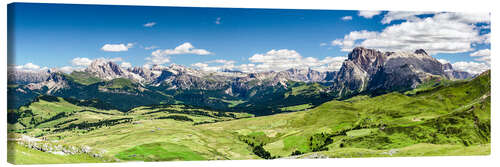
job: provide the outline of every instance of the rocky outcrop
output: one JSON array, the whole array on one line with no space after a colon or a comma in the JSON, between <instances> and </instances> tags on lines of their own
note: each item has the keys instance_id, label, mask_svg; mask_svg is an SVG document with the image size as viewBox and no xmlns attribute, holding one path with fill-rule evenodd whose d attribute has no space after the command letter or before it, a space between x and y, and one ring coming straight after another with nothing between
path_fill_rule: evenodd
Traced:
<instances>
[{"instance_id":1,"label":"rocky outcrop","mask_svg":"<svg viewBox=\"0 0 500 167\"><path fill-rule=\"evenodd\" d=\"M37 83L45 81L50 75L50 70L43 70L31 71L21 70L17 70L14 68L9 68L8 71L8 84L22 84Z\"/></svg>"},{"instance_id":2,"label":"rocky outcrop","mask_svg":"<svg viewBox=\"0 0 500 167\"><path fill-rule=\"evenodd\" d=\"M60 73L56 72L52 73L50 75L45 81L37 83L31 83L25 86L27 89L32 90L40 90L44 89L45 93L50 95L50 94L54 93L60 89L69 88L67 80L65 76Z\"/></svg>"},{"instance_id":3,"label":"rocky outcrop","mask_svg":"<svg viewBox=\"0 0 500 167\"><path fill-rule=\"evenodd\" d=\"M376 50L357 47L351 52L336 76L332 90L338 97L344 97L357 94L363 92L378 92L401 91L411 89L433 76L437 76L449 79L452 79L445 71L449 66L441 64L438 60L430 56L422 48L413 52L381 52Z\"/></svg>"},{"instance_id":4,"label":"rocky outcrop","mask_svg":"<svg viewBox=\"0 0 500 167\"><path fill-rule=\"evenodd\" d=\"M348 55L348 59L343 62L342 68L338 71L334 80L333 92L339 96L345 96L354 94L365 91L369 85L368 84L373 76L382 68L388 57L391 53L383 53L379 51L357 47Z\"/></svg>"},{"instance_id":5,"label":"rocky outcrop","mask_svg":"<svg viewBox=\"0 0 500 167\"><path fill-rule=\"evenodd\" d=\"M448 77L449 78L453 80L459 80L471 78L473 77L473 75L467 72L463 71L454 70L451 64L450 63L447 63L443 64L443 69L445 73Z\"/></svg>"}]
</instances>

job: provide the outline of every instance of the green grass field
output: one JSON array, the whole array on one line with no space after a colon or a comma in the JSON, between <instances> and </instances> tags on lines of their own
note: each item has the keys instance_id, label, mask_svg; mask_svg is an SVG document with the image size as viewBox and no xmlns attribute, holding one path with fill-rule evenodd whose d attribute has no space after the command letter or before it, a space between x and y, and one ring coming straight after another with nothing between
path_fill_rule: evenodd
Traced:
<instances>
[{"instance_id":1,"label":"green grass field","mask_svg":"<svg viewBox=\"0 0 500 167\"><path fill-rule=\"evenodd\" d=\"M58 155L41 151L36 150L27 148L18 144L14 142L9 141L7 147L8 145L8 162L15 164L50 164L73 163L87 163L110 162L114 162L109 160L101 158L96 158L86 154L66 155Z\"/></svg>"},{"instance_id":2,"label":"green grass field","mask_svg":"<svg viewBox=\"0 0 500 167\"><path fill-rule=\"evenodd\" d=\"M116 110L102 110L91 107L73 105L61 98L53 99L42 99L14 112L20 117L18 122L9 125L9 134L23 134L55 143L84 146L103 151L102 158L94 158L87 155L67 155L62 158L55 157L62 156L34 150L18 145L9 143L9 162L17 164L46 163L63 163L125 161L213 160L228 160L274 158L308 158L320 155L333 158L356 157L427 156L468 155L490 155L490 74L486 73L470 81L457 82L416 90L410 94L390 93L374 97L358 96L342 101L332 100L309 110L302 110L311 107L306 105L294 106L286 109L292 111L301 111L257 117L247 113L233 112L220 112L183 105L140 106L124 113ZM21 159L26 155L37 157L29 160Z\"/></svg>"}]
</instances>

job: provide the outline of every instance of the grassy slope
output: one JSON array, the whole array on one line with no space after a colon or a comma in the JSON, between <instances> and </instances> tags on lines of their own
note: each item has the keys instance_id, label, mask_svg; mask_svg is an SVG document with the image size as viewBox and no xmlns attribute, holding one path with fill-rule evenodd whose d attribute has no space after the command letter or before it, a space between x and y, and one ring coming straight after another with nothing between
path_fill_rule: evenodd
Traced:
<instances>
[{"instance_id":1,"label":"grassy slope","mask_svg":"<svg viewBox=\"0 0 500 167\"><path fill-rule=\"evenodd\" d=\"M305 153L302 157L318 154L335 157L410 156L443 155L486 155L490 153L490 126L490 77L488 73L468 82L459 82L444 86L415 92L411 97L398 93L391 93L375 97L359 96L343 101L330 101L310 110L260 117L232 120L228 117L212 117L217 113L204 110L208 115L156 112L163 109L172 109L186 112L194 109L183 108L176 106L165 106L158 108L141 107L134 109L127 115L114 115L98 114L97 117L133 117L135 122L99 128L91 131L80 130L44 134L48 137L63 136L61 142L88 146L107 150L106 156L117 157L126 160L142 160L146 161L165 160L238 159L253 159L258 158L247 143L263 144L264 149L274 156L286 157L297 151ZM34 112L47 113L60 110L57 106L42 103L31 107ZM189 117L194 121L182 121L170 119L154 119L160 117L174 114ZM194 125L194 122L229 120L210 124ZM38 128L27 132L31 135L37 134ZM92 117L89 113L78 117ZM167 150L181 150L178 152L172 152ZM65 105L63 101L60 105Z\"/></svg>"},{"instance_id":2,"label":"grassy slope","mask_svg":"<svg viewBox=\"0 0 500 167\"><path fill-rule=\"evenodd\" d=\"M27 148L18 144L14 142L9 141L7 147L8 145L8 162L15 164L46 164L69 163L90 163L105 162L104 159L91 157L91 156L86 154L64 155L58 155Z\"/></svg>"},{"instance_id":3,"label":"grassy slope","mask_svg":"<svg viewBox=\"0 0 500 167\"><path fill-rule=\"evenodd\" d=\"M234 113L230 112L222 113L181 105L163 105L151 107L138 107L127 113L123 113L113 110L98 110L94 108L77 106L67 102L61 98L56 98L60 101L50 102L42 99L33 103L28 107L20 108L21 112L28 110L33 113L36 122L45 122L35 127L30 123L31 117L21 118L20 121L33 128L24 129L24 126L9 125L11 132L27 131L26 134L30 136L40 136L50 140L56 140L61 143L84 146L105 150L105 157L111 160L115 157L125 160L140 160L147 161L170 160L194 160L217 159L247 159L258 158L247 149L247 145L228 132L218 133L211 130L200 129L193 124L207 122L224 121L252 116L246 113ZM60 131L53 130L67 127L71 124L76 124L85 122L92 123L119 118L133 118L133 122L123 123L98 128L82 129L77 128L72 130ZM174 120L168 117L173 115L186 117L193 121ZM53 116L64 112L73 114L49 121ZM69 163L69 161L40 161L40 163ZM91 110L97 112L74 112L82 110ZM19 164L31 163L22 161L12 161Z\"/></svg>"},{"instance_id":4,"label":"grassy slope","mask_svg":"<svg viewBox=\"0 0 500 167\"><path fill-rule=\"evenodd\" d=\"M324 137L334 140L325 148L332 150L339 148L341 144L348 147L375 150L382 150L390 148L406 148L418 143L452 144L452 147L466 147L463 145L480 145L489 143L490 100L489 96L490 84L490 77L488 73L469 82L461 82L445 87L440 87L416 93L417 95L410 97L397 93L392 93L371 98L362 96L343 101L330 101L312 110L225 122L203 126L212 129L224 129L224 131L234 131L242 135L251 135L257 132L264 132L269 138L263 139L264 146L272 155L283 156L288 156L294 151L309 152L314 150L310 140L314 135L321 136L322 132L326 136L347 131L347 135L340 135L332 137ZM369 133L365 132L357 135L349 136L350 129L372 129ZM465 152L453 153L454 149L444 149L441 155L446 155L448 150L453 155L463 154L461 155L475 154L476 152L469 153ZM489 154L489 146L480 149L480 154ZM479 118L479 123L474 123L475 117Z\"/></svg>"},{"instance_id":5,"label":"grassy slope","mask_svg":"<svg viewBox=\"0 0 500 167\"><path fill-rule=\"evenodd\" d=\"M71 80L77 83L84 85L90 85L95 83L103 81L101 79L90 74L86 72L83 72L75 71L70 74L63 74L65 75Z\"/></svg>"}]
</instances>

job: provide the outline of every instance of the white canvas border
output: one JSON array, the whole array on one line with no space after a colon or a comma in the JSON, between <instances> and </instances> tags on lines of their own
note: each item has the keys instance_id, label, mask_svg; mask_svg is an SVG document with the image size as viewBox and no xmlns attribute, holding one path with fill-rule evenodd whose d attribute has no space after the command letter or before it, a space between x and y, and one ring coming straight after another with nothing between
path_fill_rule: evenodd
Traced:
<instances>
[{"instance_id":1,"label":"white canvas border","mask_svg":"<svg viewBox=\"0 0 500 167\"><path fill-rule=\"evenodd\" d=\"M498 45L495 41L496 33L499 29L496 25L499 20L499 16L495 11L495 6L500 6L494 0L449 1L427 0L410 1L386 0L356 0L338 1L302 0L208 0L204 1L186 0L167 0L163 1L155 0L77 0L25 0L19 1L5 0L1 2L0 11L1 34L0 37L1 62L0 82L1 86L0 93L1 100L0 102L3 114L0 114L0 166L14 166L7 163L6 136L6 129L7 89L7 4L14 2L57 3L90 4L125 5L156 6L177 6L210 7L255 8L276 8L299 9L329 9L333 10L337 9L350 10L395 10L418 11L445 11L468 12L491 12L492 32L491 47L492 53L492 122L492 151L490 156L477 156L455 157L448 156L442 157L412 157L390 158L355 158L333 159L297 160L249 160L215 161L201 161L191 162L187 161L179 162L135 163L88 164L34 165L37 166L124 166L128 167L135 166L165 166L188 167L211 166L240 166L244 167L267 166L420 166L477 166L482 165L493 166L500 156L498 152L499 148L498 131L500 124L496 123L498 119L497 109L499 109L499 103L495 103L500 92L496 88L500 86L499 82L498 67L494 64L500 64L498 58L496 58L496 49Z\"/></svg>"}]
</instances>

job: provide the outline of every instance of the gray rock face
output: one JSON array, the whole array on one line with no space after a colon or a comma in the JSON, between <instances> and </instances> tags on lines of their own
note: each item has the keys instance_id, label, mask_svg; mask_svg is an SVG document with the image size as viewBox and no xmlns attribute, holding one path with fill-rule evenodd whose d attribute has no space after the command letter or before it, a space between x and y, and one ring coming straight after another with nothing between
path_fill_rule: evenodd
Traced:
<instances>
[{"instance_id":1,"label":"gray rock face","mask_svg":"<svg viewBox=\"0 0 500 167\"><path fill-rule=\"evenodd\" d=\"M206 90L235 88L235 90L244 89L249 89L255 86L275 86L277 85L286 86L286 82L290 81L313 82L324 82L333 80L336 72L321 72L309 69L293 69L277 72L246 73L229 71L223 72L208 72L173 64L169 66L153 66L152 68L136 67L129 69L129 72L141 77L143 82L158 86L159 85L169 85L173 89L202 89Z\"/></svg>"},{"instance_id":2,"label":"gray rock face","mask_svg":"<svg viewBox=\"0 0 500 167\"><path fill-rule=\"evenodd\" d=\"M332 90L338 96L343 97L352 95L366 91L372 91L376 92L385 91L404 90L414 88L421 83L430 77L434 76L438 76L450 79L445 70L449 66L444 66L437 60L429 55L422 49L417 50L413 53L409 52L387 52L383 53L372 49L368 49L361 47L357 47L351 52L336 76Z\"/></svg>"},{"instance_id":3,"label":"gray rock face","mask_svg":"<svg viewBox=\"0 0 500 167\"><path fill-rule=\"evenodd\" d=\"M466 79L472 78L475 76L467 72L463 71L459 71L453 70L452 72L451 70L451 75L453 79L461 80ZM449 71L446 72L449 73Z\"/></svg>"},{"instance_id":4,"label":"gray rock face","mask_svg":"<svg viewBox=\"0 0 500 167\"><path fill-rule=\"evenodd\" d=\"M443 69L445 73L448 77L449 78L453 80L459 80L466 79L474 77L473 75L467 72L463 71L454 70L451 64L450 63L447 63L443 64Z\"/></svg>"},{"instance_id":5,"label":"gray rock face","mask_svg":"<svg viewBox=\"0 0 500 167\"><path fill-rule=\"evenodd\" d=\"M371 78L384 64L387 58L389 53L383 53L379 51L357 47L348 55L348 59L344 62L341 68L337 73L334 81L333 92L340 96L344 96L358 93L363 91L367 89L369 82Z\"/></svg>"},{"instance_id":6,"label":"gray rock face","mask_svg":"<svg viewBox=\"0 0 500 167\"><path fill-rule=\"evenodd\" d=\"M124 70L120 68L117 64L110 61L107 61L98 59L98 60L93 61L89 67L85 69L85 72L92 74L97 77L105 80L109 80L117 78L126 78L126 75Z\"/></svg>"},{"instance_id":7,"label":"gray rock face","mask_svg":"<svg viewBox=\"0 0 500 167\"><path fill-rule=\"evenodd\" d=\"M46 93L50 95L50 94L54 93L60 89L69 88L66 78L62 75L61 76L58 72L54 72L50 74L50 75L45 81L37 83L30 83L24 87L30 90L39 90L46 87L47 88Z\"/></svg>"},{"instance_id":8,"label":"gray rock face","mask_svg":"<svg viewBox=\"0 0 500 167\"><path fill-rule=\"evenodd\" d=\"M8 71L8 84L22 84L37 83L45 81L50 75L50 71L48 70L28 71L17 70L12 68L9 68Z\"/></svg>"}]
</instances>

